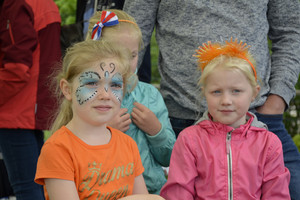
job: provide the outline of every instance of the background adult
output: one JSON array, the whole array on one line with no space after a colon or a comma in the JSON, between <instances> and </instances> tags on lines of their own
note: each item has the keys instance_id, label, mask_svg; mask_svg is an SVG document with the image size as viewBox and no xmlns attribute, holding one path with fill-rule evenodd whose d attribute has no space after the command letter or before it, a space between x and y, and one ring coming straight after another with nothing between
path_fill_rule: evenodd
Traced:
<instances>
[{"instance_id":1,"label":"background adult","mask_svg":"<svg viewBox=\"0 0 300 200\"><path fill-rule=\"evenodd\" d=\"M293 199L300 199L299 185L300 181L300 158L299 153L290 136L285 129L283 122L283 112L288 106L290 101L295 95L295 84L299 76L300 64L300 5L298 0L274 0L250 1L245 0L227 1L194 1L190 0L184 1L177 1L173 0L167 1L154 0L150 1L138 0L126 0L123 9L135 18L142 31L145 47L149 44L154 26L156 30L156 38L159 48L159 69L161 77L160 89L168 108L173 129L178 134L184 128L194 123L202 114L206 108L206 101L197 101L197 88L196 59L192 56L198 46L207 41L222 42L231 38L238 38L252 46L250 50L257 62L258 74L262 79L261 97L251 104L250 110L256 112L258 119L267 124L270 131L274 132L282 141L283 147L285 164L291 172L290 192ZM268 37L272 42L272 55L270 55L268 45Z\"/></svg>"},{"instance_id":2,"label":"background adult","mask_svg":"<svg viewBox=\"0 0 300 200\"><path fill-rule=\"evenodd\" d=\"M0 68L0 146L8 173L10 183L17 198L24 200L37 200L44 199L43 188L34 182L37 161L44 139L42 131L48 129L48 123L51 111L53 110L54 102L49 94L47 84L50 71L54 64L59 61L61 56L60 45L60 17L58 9L55 3L51 0L4 0L1 10L0 19L0 53L1 57Z\"/></svg>"}]
</instances>

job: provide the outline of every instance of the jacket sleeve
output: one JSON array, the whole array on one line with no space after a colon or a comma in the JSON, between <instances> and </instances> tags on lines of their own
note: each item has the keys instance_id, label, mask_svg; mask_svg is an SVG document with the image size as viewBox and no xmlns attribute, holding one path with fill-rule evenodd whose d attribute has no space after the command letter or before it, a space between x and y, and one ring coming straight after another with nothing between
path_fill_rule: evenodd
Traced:
<instances>
[{"instance_id":1,"label":"jacket sleeve","mask_svg":"<svg viewBox=\"0 0 300 200\"><path fill-rule=\"evenodd\" d=\"M195 154L193 151L195 148L193 144L191 138L190 140L189 135L185 130L180 133L178 138L175 143L171 158L168 179L166 183L163 187L161 191L160 195L166 199L179 200L193 200L196 194L195 189L195 180L198 174L197 175L196 159Z\"/></svg>"},{"instance_id":2,"label":"jacket sleeve","mask_svg":"<svg viewBox=\"0 0 300 200\"><path fill-rule=\"evenodd\" d=\"M37 34L33 26L33 15L32 11L28 5L15 3L13 4L18 4L13 6L11 2L7 7L4 3L1 15L1 27L0 27L3 32L1 34L1 53L3 57L1 61L0 74L0 91L6 91L1 93L0 104L1 105L8 101L12 97L16 94L27 84L30 79L30 69L32 65L32 55L34 51L37 46Z\"/></svg>"},{"instance_id":3,"label":"jacket sleeve","mask_svg":"<svg viewBox=\"0 0 300 200\"><path fill-rule=\"evenodd\" d=\"M154 113L160 122L162 126L160 132L154 136L151 136L147 134L145 134L150 145L150 150L152 153L154 157L161 165L165 167L169 166L170 159L172 151L176 138L169 119L168 112L167 108L161 95L159 91L154 87L152 87L151 94L149 94L150 98L149 105L149 109L154 112Z\"/></svg>"},{"instance_id":4,"label":"jacket sleeve","mask_svg":"<svg viewBox=\"0 0 300 200\"><path fill-rule=\"evenodd\" d=\"M290 101L295 95L295 85L298 79L300 68L300 4L299 0L287 0L283 1L279 0L270 0L268 4L268 15L267 15L270 27L268 35L272 42L271 69L271 73L269 82L270 88L270 93L280 95L284 100L288 106Z\"/></svg>"},{"instance_id":5,"label":"jacket sleeve","mask_svg":"<svg viewBox=\"0 0 300 200\"><path fill-rule=\"evenodd\" d=\"M123 10L131 15L136 21L142 32L143 40L144 43L143 46L146 47L150 44L152 33L154 29L157 20L156 18L159 6L161 0L153 0L149 1L141 0L128 0L130 1L125 1L124 5ZM139 53L139 57L138 66L140 66L144 57L145 52L147 48L143 48Z\"/></svg>"},{"instance_id":6,"label":"jacket sleeve","mask_svg":"<svg viewBox=\"0 0 300 200\"><path fill-rule=\"evenodd\" d=\"M264 174L262 188L262 200L270 199L275 200L286 199L290 199L289 188L290 174L288 170L284 165L283 156L282 146L280 141L277 137L276 135L272 134L270 144L268 148L268 154L264 168Z\"/></svg>"}]
</instances>

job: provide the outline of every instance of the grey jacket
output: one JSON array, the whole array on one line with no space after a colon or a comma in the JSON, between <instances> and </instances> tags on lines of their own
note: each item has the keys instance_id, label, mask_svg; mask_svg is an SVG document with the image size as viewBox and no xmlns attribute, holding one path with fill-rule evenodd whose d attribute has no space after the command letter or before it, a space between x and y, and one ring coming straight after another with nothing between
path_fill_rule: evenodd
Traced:
<instances>
[{"instance_id":1,"label":"grey jacket","mask_svg":"<svg viewBox=\"0 0 300 200\"><path fill-rule=\"evenodd\" d=\"M204 99L199 98L199 91L197 84L200 75L197 71L196 59L193 55L198 46L209 41L224 42L232 37L245 42L251 46L250 51L256 60L257 64L258 74L262 81L261 87L261 97L251 104L251 109L264 104L269 93L280 95L284 99L287 105L295 95L295 90L294 86L297 82L300 69L300 7L299 0L219 0L209 1L199 0L195 1L189 0L127 0L124 5L124 10L135 18L142 31L145 47L149 44L153 29L156 28L156 37L159 47L159 68L161 76L161 92L171 117L186 119L197 119L206 109L206 104ZM269 54L268 37L273 41L272 55Z\"/></svg>"}]
</instances>

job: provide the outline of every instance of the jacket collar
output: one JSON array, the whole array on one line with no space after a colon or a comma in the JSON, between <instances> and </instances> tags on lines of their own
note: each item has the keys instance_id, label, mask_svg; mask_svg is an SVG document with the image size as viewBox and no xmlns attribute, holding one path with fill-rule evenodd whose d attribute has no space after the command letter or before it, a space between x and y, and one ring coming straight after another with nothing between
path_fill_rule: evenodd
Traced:
<instances>
[{"instance_id":1,"label":"jacket collar","mask_svg":"<svg viewBox=\"0 0 300 200\"><path fill-rule=\"evenodd\" d=\"M260 122L254 114L250 112L248 112L246 118L248 119L247 120L246 124L242 125L239 127L235 129L234 128L217 122L213 122L212 119L211 115L210 115L207 110L203 115L195 124L197 124L201 123L201 127L205 129L210 133L212 134L216 134L222 132L227 133L231 131L234 131L235 136L237 132L238 133L241 133L238 135L242 136L246 135L248 130L252 127L255 127L260 129L262 128L267 129L267 127L264 123Z\"/></svg>"}]
</instances>

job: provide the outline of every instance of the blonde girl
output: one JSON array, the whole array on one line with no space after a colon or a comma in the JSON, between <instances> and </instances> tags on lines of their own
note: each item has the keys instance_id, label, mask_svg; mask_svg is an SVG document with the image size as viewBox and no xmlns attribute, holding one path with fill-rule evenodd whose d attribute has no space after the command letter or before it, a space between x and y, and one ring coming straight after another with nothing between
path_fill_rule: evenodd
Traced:
<instances>
[{"instance_id":1,"label":"blonde girl","mask_svg":"<svg viewBox=\"0 0 300 200\"><path fill-rule=\"evenodd\" d=\"M114 119L109 122L109 125L120 130L133 138L136 142L140 152L143 165L145 169L143 174L149 193L159 194L161 187L166 183L166 178L162 167L168 167L173 146L175 142L175 135L169 120L167 108L160 93L155 87L150 84L138 81L135 73L130 79L128 90L123 99L120 112L116 115ZM129 49L132 55L130 72L133 73L137 71L138 56L139 50L143 47L141 31L132 17L122 10L106 10L108 11L97 12L90 20L89 30L86 39L113 41ZM115 20L117 17L117 23Z\"/></svg>"},{"instance_id":2,"label":"blonde girl","mask_svg":"<svg viewBox=\"0 0 300 200\"><path fill-rule=\"evenodd\" d=\"M46 200L69 199L75 200L84 199L118 199L133 194L144 194L148 193L142 174L144 170L141 161L136 143L128 136L116 129L107 126L107 124L119 111L130 72L130 52L119 45L102 41L85 41L76 44L67 51L62 64L62 68L56 79L59 89L58 96L61 102L56 119L52 127L53 134L44 144L38 162L35 180L38 184L44 185Z\"/></svg>"},{"instance_id":3,"label":"blonde girl","mask_svg":"<svg viewBox=\"0 0 300 200\"><path fill-rule=\"evenodd\" d=\"M198 49L197 53L199 68L202 72L199 84L206 99L208 110L196 124L185 129L181 132L174 146L171 160L168 180L162 189L161 196L169 200L182 199L188 200L193 199L270 199L275 200L290 199L288 186L290 178L289 170L284 166L282 147L281 143L277 136L267 130L265 125L257 120L256 116L248 111L250 105L258 95L260 88L258 83L254 59L249 53L245 43L231 40L225 44L213 43L204 44Z\"/></svg>"}]
</instances>

